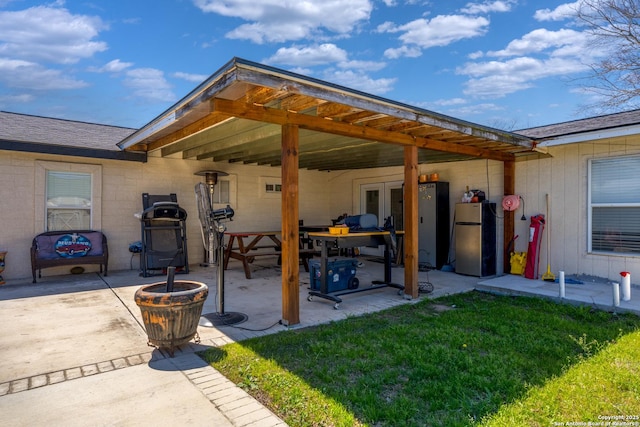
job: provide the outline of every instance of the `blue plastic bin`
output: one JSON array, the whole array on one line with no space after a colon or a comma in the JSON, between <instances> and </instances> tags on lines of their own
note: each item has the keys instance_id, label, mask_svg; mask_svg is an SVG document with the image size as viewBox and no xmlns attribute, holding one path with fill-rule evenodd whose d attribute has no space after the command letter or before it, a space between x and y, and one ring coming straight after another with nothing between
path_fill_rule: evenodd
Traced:
<instances>
[{"instance_id":1,"label":"blue plastic bin","mask_svg":"<svg viewBox=\"0 0 640 427\"><path fill-rule=\"evenodd\" d=\"M357 260L352 258L328 260L326 281L327 285L327 293L331 293L351 289L356 289L360 283L356 277L357 265ZM317 291L321 291L321 265L320 260L309 259L310 281L311 289Z\"/></svg>"}]
</instances>

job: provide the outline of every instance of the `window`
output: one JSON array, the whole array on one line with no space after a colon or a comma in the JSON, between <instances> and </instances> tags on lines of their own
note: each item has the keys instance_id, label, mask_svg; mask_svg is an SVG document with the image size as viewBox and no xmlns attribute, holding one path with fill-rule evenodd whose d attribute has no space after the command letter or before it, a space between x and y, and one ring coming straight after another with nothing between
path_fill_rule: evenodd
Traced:
<instances>
[{"instance_id":1,"label":"window","mask_svg":"<svg viewBox=\"0 0 640 427\"><path fill-rule=\"evenodd\" d=\"M36 161L35 185L35 205L36 209L35 220L36 230L55 231L78 229L101 229L102 189L102 180L101 165L43 161Z\"/></svg>"},{"instance_id":2,"label":"window","mask_svg":"<svg viewBox=\"0 0 640 427\"><path fill-rule=\"evenodd\" d=\"M46 207L47 231L91 229L91 175L85 173L50 171L46 173Z\"/></svg>"},{"instance_id":3,"label":"window","mask_svg":"<svg viewBox=\"0 0 640 427\"><path fill-rule=\"evenodd\" d=\"M279 184L267 183L265 186L265 191L268 193L274 193L281 192L281 185Z\"/></svg>"},{"instance_id":4,"label":"window","mask_svg":"<svg viewBox=\"0 0 640 427\"><path fill-rule=\"evenodd\" d=\"M213 200L213 204L230 204L230 184L228 180L218 180L216 185L214 189Z\"/></svg>"},{"instance_id":5,"label":"window","mask_svg":"<svg viewBox=\"0 0 640 427\"><path fill-rule=\"evenodd\" d=\"M259 177L259 186L260 190L259 197L262 198L280 198L282 193L282 187L281 178L277 177Z\"/></svg>"},{"instance_id":6,"label":"window","mask_svg":"<svg viewBox=\"0 0 640 427\"><path fill-rule=\"evenodd\" d=\"M590 229L589 240L589 251L596 253L608 253L640 255L640 156L627 156L618 158L592 159L589 164L589 225Z\"/></svg>"}]
</instances>

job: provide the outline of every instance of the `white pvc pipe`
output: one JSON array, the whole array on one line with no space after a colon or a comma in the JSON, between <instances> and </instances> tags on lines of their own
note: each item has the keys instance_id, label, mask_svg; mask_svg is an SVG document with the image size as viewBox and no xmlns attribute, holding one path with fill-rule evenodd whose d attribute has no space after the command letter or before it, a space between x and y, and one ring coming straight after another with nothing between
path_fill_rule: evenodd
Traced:
<instances>
[{"instance_id":1,"label":"white pvc pipe","mask_svg":"<svg viewBox=\"0 0 640 427\"><path fill-rule=\"evenodd\" d=\"M613 305L617 308L620 304L620 290L619 283L617 282L612 282L613 294Z\"/></svg>"},{"instance_id":2,"label":"white pvc pipe","mask_svg":"<svg viewBox=\"0 0 640 427\"><path fill-rule=\"evenodd\" d=\"M559 297L562 299L566 298L565 297L565 275L564 271L559 271Z\"/></svg>"},{"instance_id":3,"label":"white pvc pipe","mask_svg":"<svg viewBox=\"0 0 640 427\"><path fill-rule=\"evenodd\" d=\"M629 301L631 298L631 294L630 273L628 272L621 272L621 277L622 297L623 301Z\"/></svg>"}]
</instances>

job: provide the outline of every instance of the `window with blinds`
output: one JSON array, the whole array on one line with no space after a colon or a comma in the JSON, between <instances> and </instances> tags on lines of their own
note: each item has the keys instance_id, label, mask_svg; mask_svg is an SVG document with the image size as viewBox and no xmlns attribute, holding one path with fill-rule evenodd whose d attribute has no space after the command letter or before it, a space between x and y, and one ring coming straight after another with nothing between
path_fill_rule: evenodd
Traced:
<instances>
[{"instance_id":1,"label":"window with blinds","mask_svg":"<svg viewBox=\"0 0 640 427\"><path fill-rule=\"evenodd\" d=\"M82 173L53 171L49 170L46 174L46 207L47 231L76 230L91 229L92 189L92 174Z\"/></svg>"},{"instance_id":2,"label":"window with blinds","mask_svg":"<svg viewBox=\"0 0 640 427\"><path fill-rule=\"evenodd\" d=\"M589 248L590 252L638 255L640 251L640 156L627 156L618 158L596 159L591 160L589 166L589 223L590 231Z\"/></svg>"}]
</instances>

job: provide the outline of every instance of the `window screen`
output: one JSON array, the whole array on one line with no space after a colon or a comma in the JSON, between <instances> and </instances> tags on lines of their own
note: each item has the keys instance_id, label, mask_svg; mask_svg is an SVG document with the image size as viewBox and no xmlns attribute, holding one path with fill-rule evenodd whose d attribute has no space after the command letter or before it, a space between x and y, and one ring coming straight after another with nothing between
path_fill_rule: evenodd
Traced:
<instances>
[{"instance_id":1,"label":"window screen","mask_svg":"<svg viewBox=\"0 0 640 427\"><path fill-rule=\"evenodd\" d=\"M592 160L590 164L590 251L595 252L617 253L640 254L640 156L628 156L624 157Z\"/></svg>"},{"instance_id":2,"label":"window screen","mask_svg":"<svg viewBox=\"0 0 640 427\"><path fill-rule=\"evenodd\" d=\"M91 229L92 184L91 179L91 174L69 172L47 171L46 178L46 206L47 230L52 231L80 229Z\"/></svg>"}]
</instances>

